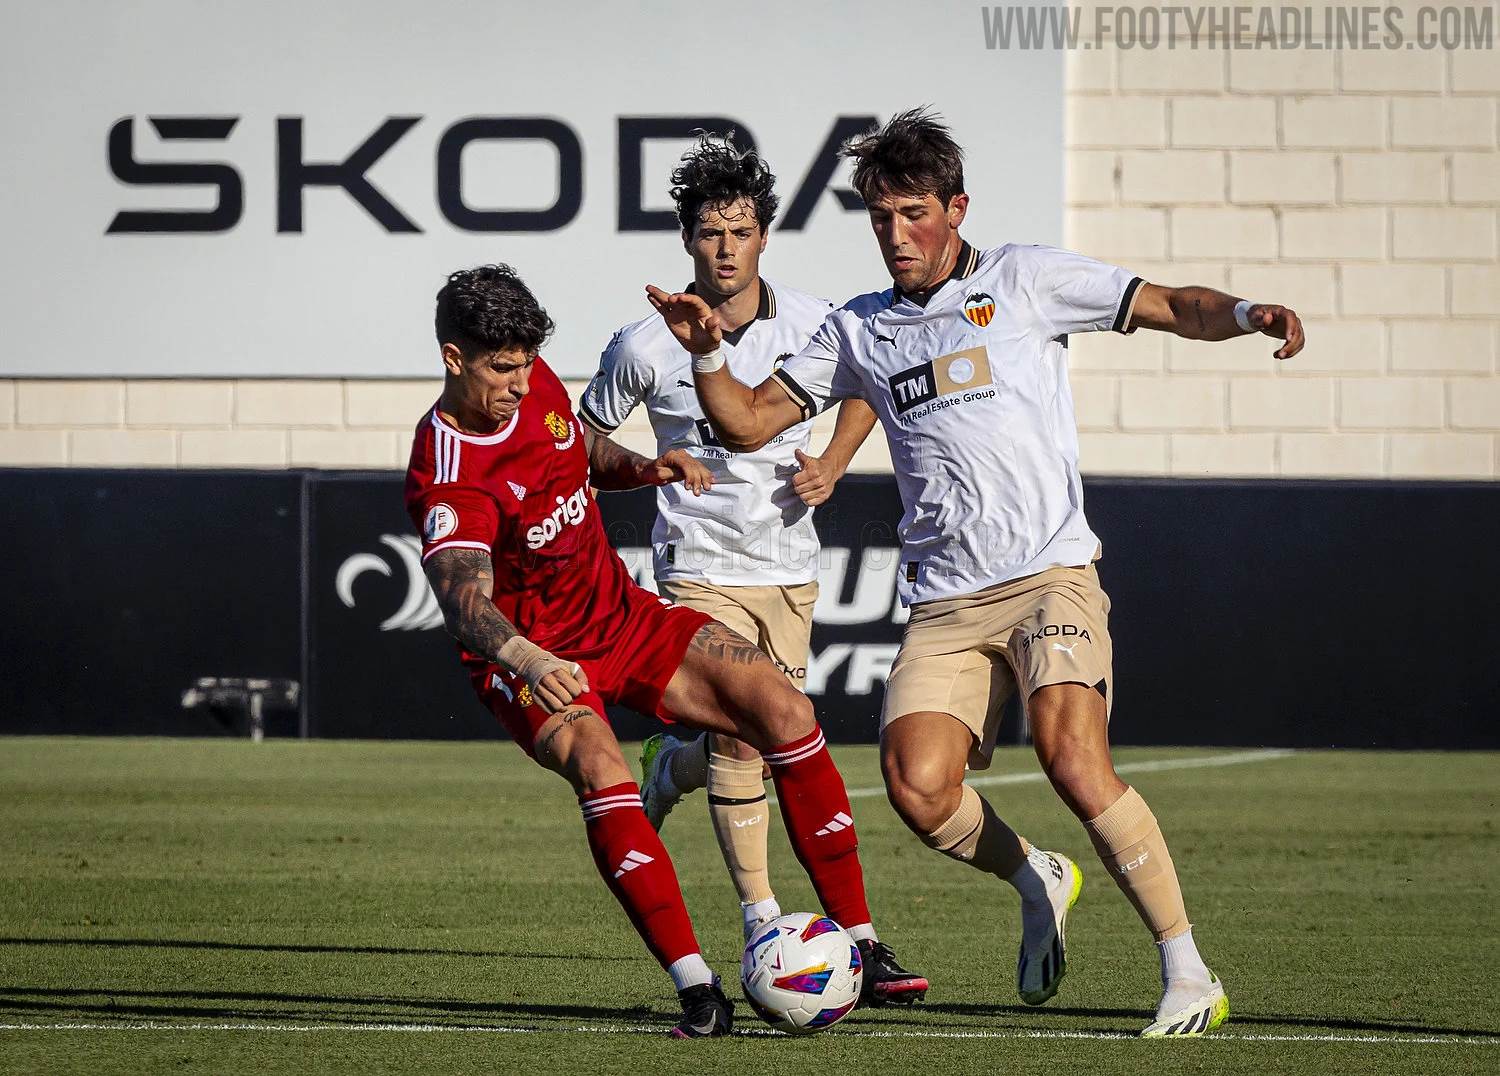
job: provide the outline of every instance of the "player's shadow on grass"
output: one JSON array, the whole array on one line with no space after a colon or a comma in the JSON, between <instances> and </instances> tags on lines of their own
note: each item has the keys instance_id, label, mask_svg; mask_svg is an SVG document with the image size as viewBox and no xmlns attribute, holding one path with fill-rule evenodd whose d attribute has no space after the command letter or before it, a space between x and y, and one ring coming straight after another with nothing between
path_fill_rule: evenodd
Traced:
<instances>
[{"instance_id":1,"label":"player's shadow on grass","mask_svg":"<svg viewBox=\"0 0 1500 1076\"><path fill-rule=\"evenodd\" d=\"M0 937L0 946L49 946L123 948L138 947L263 952L416 956L446 956L503 959L586 960L631 961L639 958L623 955L586 954L555 952L502 951L304 944L280 944L179 939L57 938L28 938Z\"/></svg>"},{"instance_id":2,"label":"player's shadow on grass","mask_svg":"<svg viewBox=\"0 0 1500 1076\"><path fill-rule=\"evenodd\" d=\"M1235 1009L1228 1026L1288 1027L1376 1033L1385 1032L1439 1036L1500 1038L1500 1034L1492 1029L1471 1029L1434 1026L1414 1021L1389 1020L1366 1020L1269 1014L1247 1014ZM1117 1018L1138 1021L1150 1019L1151 1014L1144 1010L1116 1008L1037 1007L936 1002L921 1006L925 1011L973 1017L1025 1017L1032 1021L1039 1016L1065 1016L1091 1018Z\"/></svg>"},{"instance_id":3,"label":"player's shadow on grass","mask_svg":"<svg viewBox=\"0 0 1500 1076\"><path fill-rule=\"evenodd\" d=\"M0 986L0 1012L61 1012L133 1018L209 1018L247 1020L273 1019L333 1023L441 1022L454 1027L468 1026L452 1018L493 1019L624 1021L636 1023L658 1019L652 1009L643 1006L617 1007L444 999L198 990L138 990L103 988L52 988L21 986Z\"/></svg>"}]
</instances>

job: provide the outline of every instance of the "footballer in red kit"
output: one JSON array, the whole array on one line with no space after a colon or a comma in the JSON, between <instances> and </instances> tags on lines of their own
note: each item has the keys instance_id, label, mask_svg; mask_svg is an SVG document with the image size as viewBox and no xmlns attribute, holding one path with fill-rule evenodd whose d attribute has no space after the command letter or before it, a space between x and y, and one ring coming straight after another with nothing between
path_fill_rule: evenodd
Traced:
<instances>
[{"instance_id":1,"label":"footballer in red kit","mask_svg":"<svg viewBox=\"0 0 1500 1076\"><path fill-rule=\"evenodd\" d=\"M701 954L667 850L642 810L639 789L607 719L606 705L616 703L693 728L735 736L758 750L773 774L787 835L825 910L859 944L864 1004L910 1003L924 996L928 980L903 969L872 926L848 796L808 701L762 652L723 624L637 587L607 540L593 492L681 482L694 493L712 486L712 472L682 448L648 460L578 422L562 383L538 355L554 324L513 269L495 264L453 273L438 294L435 325L444 373L442 396L417 425L405 490L407 510L422 535L424 569L477 693L529 755L575 788L596 868L673 982L684 1013L672 1033L685 1039L728 1034L734 1008Z\"/></svg>"},{"instance_id":2,"label":"footballer in red kit","mask_svg":"<svg viewBox=\"0 0 1500 1076\"><path fill-rule=\"evenodd\" d=\"M490 554L494 570L493 605L527 640L554 653L565 652L584 672L591 688L572 700L603 714L605 702L618 702L651 716L674 717L661 709L661 697L693 635L712 618L666 602L633 584L623 563L608 544L600 514L591 492L589 452L563 384L539 356L532 363L527 401L497 432L483 437L461 431L435 406L417 426L407 478L407 508L423 537L423 561L446 549L474 549ZM462 657L478 694L522 748L532 755L534 734L551 716L533 697L526 681L486 657L463 650Z\"/></svg>"}]
</instances>

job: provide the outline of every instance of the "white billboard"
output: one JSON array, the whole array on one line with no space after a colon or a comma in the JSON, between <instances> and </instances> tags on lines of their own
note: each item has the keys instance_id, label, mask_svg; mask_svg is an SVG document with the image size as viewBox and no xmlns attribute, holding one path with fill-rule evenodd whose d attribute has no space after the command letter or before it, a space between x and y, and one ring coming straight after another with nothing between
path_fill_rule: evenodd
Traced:
<instances>
[{"instance_id":1,"label":"white billboard","mask_svg":"<svg viewBox=\"0 0 1500 1076\"><path fill-rule=\"evenodd\" d=\"M449 270L493 260L514 264L559 324L546 356L566 376L588 376L614 327L647 314L642 285L683 286L691 277L669 210L668 174L694 126L728 123L753 137L777 174L782 207L763 266L767 275L836 300L889 283L833 146L861 125L922 103L938 108L966 148L973 206L965 234L978 243L1059 241L1062 215L1062 56L1056 51L986 51L980 6L964 2L823 4L777 0L732 6L682 2L624 4L199 0L55 1L0 9L0 132L5 149L0 161L0 376L401 377L436 373L431 300Z\"/></svg>"}]
</instances>

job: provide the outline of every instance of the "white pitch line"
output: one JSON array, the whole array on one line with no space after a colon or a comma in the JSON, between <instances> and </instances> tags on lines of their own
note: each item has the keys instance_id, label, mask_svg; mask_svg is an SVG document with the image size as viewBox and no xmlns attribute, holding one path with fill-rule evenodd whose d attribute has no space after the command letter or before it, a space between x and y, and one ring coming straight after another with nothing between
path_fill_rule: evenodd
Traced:
<instances>
[{"instance_id":1,"label":"white pitch line","mask_svg":"<svg viewBox=\"0 0 1500 1076\"><path fill-rule=\"evenodd\" d=\"M1274 760L1291 756L1296 753L1289 749L1257 749L1181 759L1168 759L1120 764L1115 771L1122 774L1145 773L1188 769L1213 768ZM1045 776L1040 770L991 776L972 776L965 783L978 787L1044 782ZM849 799L884 796L886 792L884 786L848 789Z\"/></svg>"},{"instance_id":2,"label":"white pitch line","mask_svg":"<svg viewBox=\"0 0 1500 1076\"><path fill-rule=\"evenodd\" d=\"M321 1032L362 1033L528 1034L571 1033L618 1035L665 1034L665 1025L574 1025L549 1028L494 1025L478 1026L396 1023L319 1024L136 1022L132 1023L32 1023L0 1024L0 1031L109 1031L310 1033ZM1202 1042L1343 1043L1382 1045L1445 1045L1500 1046L1500 1037L1468 1036L1309 1034L1240 1033L1223 1031L1202 1038ZM1054 1030L938 1030L860 1031L849 1029L833 1032L839 1038L904 1039L1067 1040L1128 1041L1138 1037L1127 1032L1101 1032ZM740 1029L733 1034L748 1037L780 1037L780 1033L767 1029Z\"/></svg>"}]
</instances>

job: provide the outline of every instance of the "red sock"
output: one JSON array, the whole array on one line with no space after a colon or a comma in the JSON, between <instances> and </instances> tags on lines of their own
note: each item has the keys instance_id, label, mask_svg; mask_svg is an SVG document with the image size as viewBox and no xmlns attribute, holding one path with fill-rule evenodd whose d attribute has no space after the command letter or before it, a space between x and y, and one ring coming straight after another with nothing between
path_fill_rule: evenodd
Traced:
<instances>
[{"instance_id":1,"label":"red sock","mask_svg":"<svg viewBox=\"0 0 1500 1076\"><path fill-rule=\"evenodd\" d=\"M763 755L772 772L784 821L797 857L808 872L825 913L845 928L871 923L857 848L858 844L844 782L827 749L821 728L816 727L807 735Z\"/></svg>"},{"instance_id":2,"label":"red sock","mask_svg":"<svg viewBox=\"0 0 1500 1076\"><path fill-rule=\"evenodd\" d=\"M579 796L592 855L603 879L626 912L649 949L664 968L683 957L700 952L669 855L643 812L637 785L630 781Z\"/></svg>"}]
</instances>

